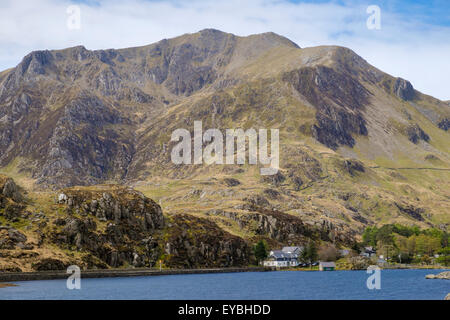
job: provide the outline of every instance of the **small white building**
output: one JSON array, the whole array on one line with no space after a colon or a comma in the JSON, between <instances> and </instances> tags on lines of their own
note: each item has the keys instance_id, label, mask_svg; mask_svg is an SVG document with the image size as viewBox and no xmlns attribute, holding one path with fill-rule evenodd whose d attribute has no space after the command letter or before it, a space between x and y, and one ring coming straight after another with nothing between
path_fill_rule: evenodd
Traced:
<instances>
[{"instance_id":1,"label":"small white building","mask_svg":"<svg viewBox=\"0 0 450 320\"><path fill-rule=\"evenodd\" d=\"M263 262L264 266L281 268L284 267L294 267L299 265L298 258L301 253L303 249L302 247L285 247L281 250L276 250L270 251L268 258Z\"/></svg>"},{"instance_id":2,"label":"small white building","mask_svg":"<svg viewBox=\"0 0 450 320\"><path fill-rule=\"evenodd\" d=\"M322 262L322 260L319 264L319 270L322 271L334 271L336 267L335 262Z\"/></svg>"}]
</instances>

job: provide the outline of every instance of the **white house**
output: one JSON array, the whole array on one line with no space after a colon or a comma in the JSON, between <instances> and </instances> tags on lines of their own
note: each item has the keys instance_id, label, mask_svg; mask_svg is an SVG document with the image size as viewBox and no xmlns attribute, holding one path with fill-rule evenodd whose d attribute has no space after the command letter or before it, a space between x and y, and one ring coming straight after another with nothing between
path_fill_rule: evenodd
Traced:
<instances>
[{"instance_id":1,"label":"white house","mask_svg":"<svg viewBox=\"0 0 450 320\"><path fill-rule=\"evenodd\" d=\"M302 247L285 247L281 250L276 250L270 251L268 258L263 262L264 266L281 268L282 267L290 267L294 266L294 267L299 265L298 258L301 253L303 249Z\"/></svg>"}]
</instances>

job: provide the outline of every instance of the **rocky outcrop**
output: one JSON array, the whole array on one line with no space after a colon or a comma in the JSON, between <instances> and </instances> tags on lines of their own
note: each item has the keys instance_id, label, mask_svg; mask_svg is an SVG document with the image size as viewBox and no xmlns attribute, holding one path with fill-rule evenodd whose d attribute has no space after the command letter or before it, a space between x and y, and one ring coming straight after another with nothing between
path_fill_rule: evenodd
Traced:
<instances>
[{"instance_id":1,"label":"rocky outcrop","mask_svg":"<svg viewBox=\"0 0 450 320\"><path fill-rule=\"evenodd\" d=\"M18 186L15 184L14 180L10 178L3 175L0 175L0 190L1 196L8 198L16 202L20 202L24 199L20 191Z\"/></svg>"},{"instance_id":2,"label":"rocky outcrop","mask_svg":"<svg viewBox=\"0 0 450 320\"><path fill-rule=\"evenodd\" d=\"M420 221L424 221L424 219L422 215L425 213L424 209L416 207L415 207L412 205L404 203L395 202L396 207L400 210L399 211L405 214L406 214L416 220Z\"/></svg>"},{"instance_id":3,"label":"rocky outcrop","mask_svg":"<svg viewBox=\"0 0 450 320\"><path fill-rule=\"evenodd\" d=\"M18 218L21 214L24 208L23 201L23 196L19 188L15 183L13 179L3 175L0 175L0 209L4 209L0 211L0 215L12 221Z\"/></svg>"},{"instance_id":4,"label":"rocky outcrop","mask_svg":"<svg viewBox=\"0 0 450 320\"><path fill-rule=\"evenodd\" d=\"M341 168L346 172L352 176L354 176L358 174L359 173L363 173L366 171L362 162L354 159L346 159L348 160L344 160L341 164Z\"/></svg>"},{"instance_id":5,"label":"rocky outcrop","mask_svg":"<svg viewBox=\"0 0 450 320\"><path fill-rule=\"evenodd\" d=\"M410 126L406 129L406 132L409 140L414 143L416 144L421 140L428 142L430 139L430 137L421 129L419 125L415 124Z\"/></svg>"},{"instance_id":6,"label":"rocky outcrop","mask_svg":"<svg viewBox=\"0 0 450 320\"><path fill-rule=\"evenodd\" d=\"M104 186L78 187L63 189L58 195L58 203L67 205L68 210L87 216L90 215L97 217L100 221L113 221L117 223L124 221L130 224L138 226L145 230L151 231L157 229L161 229L164 224L164 220L160 206L150 199L146 197L141 193L130 188L110 185Z\"/></svg>"},{"instance_id":7,"label":"rocky outcrop","mask_svg":"<svg viewBox=\"0 0 450 320\"><path fill-rule=\"evenodd\" d=\"M220 215L228 219L235 221L241 229L249 230L260 236L264 236L286 245L296 245L307 242L310 239L329 241L329 235L332 230L335 234L336 241L344 243L351 243L354 235L344 232L339 231L334 225L323 220L321 224L314 226L306 224L298 217L275 210L267 205L268 201L262 197L258 196L249 200L244 205L239 207L239 209L247 210L250 212L241 213L222 210L212 210L207 213L210 215Z\"/></svg>"},{"instance_id":8,"label":"rocky outcrop","mask_svg":"<svg viewBox=\"0 0 450 320\"><path fill-rule=\"evenodd\" d=\"M32 264L32 266L33 270L38 271L51 271L62 270L66 270L69 265L69 264L57 259L51 258L46 258Z\"/></svg>"},{"instance_id":9,"label":"rocky outcrop","mask_svg":"<svg viewBox=\"0 0 450 320\"><path fill-rule=\"evenodd\" d=\"M155 236L156 232L162 229L164 225L164 218L160 206L139 192L132 189L118 186L83 187L63 189L58 195L57 203L64 205L69 216L63 220L59 219L54 222L58 227L52 235L52 241L60 246L82 250L89 252L102 262L95 263L95 258L90 259L91 263L103 268L105 263L113 268L126 264L137 266L153 266L160 254ZM104 229L99 228L99 223L106 223ZM71 216L77 213L81 218Z\"/></svg>"},{"instance_id":10,"label":"rocky outcrop","mask_svg":"<svg viewBox=\"0 0 450 320\"><path fill-rule=\"evenodd\" d=\"M240 181L234 178L226 178L222 181L229 187L232 187L237 186L241 184Z\"/></svg>"},{"instance_id":11,"label":"rocky outcrop","mask_svg":"<svg viewBox=\"0 0 450 320\"><path fill-rule=\"evenodd\" d=\"M0 273L3 272L22 272L22 269L16 266L0 266ZM1 285L5 283L0 283L0 288L2 287ZM10 285L13 286L15 285Z\"/></svg>"},{"instance_id":12,"label":"rocky outcrop","mask_svg":"<svg viewBox=\"0 0 450 320\"><path fill-rule=\"evenodd\" d=\"M244 266L248 265L251 261L251 253L250 246L244 240L239 237L232 235L218 227L213 221L184 214L171 217L166 231L164 251L166 256L165 264L171 267L182 267L186 268L205 267L221 267Z\"/></svg>"},{"instance_id":13,"label":"rocky outcrop","mask_svg":"<svg viewBox=\"0 0 450 320\"><path fill-rule=\"evenodd\" d=\"M24 248L27 240L27 238L24 234L17 230L11 227L6 227L0 226L0 249L10 249L8 250L15 249L16 247L20 248Z\"/></svg>"},{"instance_id":14,"label":"rocky outcrop","mask_svg":"<svg viewBox=\"0 0 450 320\"><path fill-rule=\"evenodd\" d=\"M403 100L408 101L413 100L415 96L415 91L413 87L410 82L401 78L397 78L394 84L394 92L396 96Z\"/></svg>"},{"instance_id":15,"label":"rocky outcrop","mask_svg":"<svg viewBox=\"0 0 450 320\"><path fill-rule=\"evenodd\" d=\"M445 271L438 274L430 274L426 275L425 279L443 279L450 280L450 271Z\"/></svg>"},{"instance_id":16,"label":"rocky outcrop","mask_svg":"<svg viewBox=\"0 0 450 320\"><path fill-rule=\"evenodd\" d=\"M260 179L264 182L272 184L274 186L280 186L286 179L286 178L279 170L277 173L273 175L264 176Z\"/></svg>"},{"instance_id":17,"label":"rocky outcrop","mask_svg":"<svg viewBox=\"0 0 450 320\"><path fill-rule=\"evenodd\" d=\"M438 124L438 127L443 130L448 131L450 127L450 120L449 118L445 118L441 120L440 120Z\"/></svg>"}]
</instances>

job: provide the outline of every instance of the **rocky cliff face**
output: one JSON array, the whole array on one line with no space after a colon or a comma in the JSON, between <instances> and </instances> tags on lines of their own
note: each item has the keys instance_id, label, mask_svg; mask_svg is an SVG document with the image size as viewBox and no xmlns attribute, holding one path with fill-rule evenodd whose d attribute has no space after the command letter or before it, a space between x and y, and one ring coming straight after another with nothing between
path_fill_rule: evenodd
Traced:
<instances>
[{"instance_id":1,"label":"rocky cliff face","mask_svg":"<svg viewBox=\"0 0 450 320\"><path fill-rule=\"evenodd\" d=\"M221 267L246 266L252 261L251 248L245 240L239 237L230 234L224 231L213 222L205 219L187 215L178 215L171 217L165 237L164 255L166 259L165 264L171 267L193 268L212 267Z\"/></svg>"},{"instance_id":2,"label":"rocky cliff face","mask_svg":"<svg viewBox=\"0 0 450 320\"><path fill-rule=\"evenodd\" d=\"M328 67L320 66L315 68L308 67L293 71L284 75L284 80L291 84L294 88L306 98L308 102L317 109L316 116L317 124L313 125L312 129L313 135L318 141L335 150L340 145L347 145L351 147L355 144L352 134L367 135L367 130L364 119L361 113L368 102L369 94L368 90L350 75L338 72Z\"/></svg>"},{"instance_id":3,"label":"rocky cliff face","mask_svg":"<svg viewBox=\"0 0 450 320\"><path fill-rule=\"evenodd\" d=\"M68 215L67 219L59 218L53 223L58 226L52 236L54 242L60 245L87 251L104 263L99 266L107 265L116 267L128 264L138 267L154 265L159 256L158 245L153 238L155 232L162 229L164 225L164 219L160 206L138 192L125 188L110 186L111 187L87 188L74 188L62 190L58 197L58 203L63 204ZM101 232L99 228L100 223L104 225Z\"/></svg>"}]
</instances>

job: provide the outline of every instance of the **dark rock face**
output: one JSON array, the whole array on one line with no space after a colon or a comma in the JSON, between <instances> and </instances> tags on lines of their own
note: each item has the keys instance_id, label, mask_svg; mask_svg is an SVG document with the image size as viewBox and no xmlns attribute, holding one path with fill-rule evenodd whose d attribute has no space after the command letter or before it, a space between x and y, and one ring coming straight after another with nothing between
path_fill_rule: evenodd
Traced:
<instances>
[{"instance_id":1,"label":"dark rock face","mask_svg":"<svg viewBox=\"0 0 450 320\"><path fill-rule=\"evenodd\" d=\"M69 217L63 222L57 222L63 228L52 235L53 242L63 246L75 247L90 252L95 258L89 261L102 268L106 264L112 267L117 267L126 263L137 267L144 266L153 266L160 254L157 243L154 239L155 232L164 228L164 219L160 206L140 193L131 189L110 186L102 189L89 190L85 188L81 190L72 188L63 190L58 197L58 202L66 205L66 209L69 213L76 212L84 218ZM101 221L108 222L104 231L100 231L93 218L94 216ZM99 261L95 263L96 257Z\"/></svg>"},{"instance_id":2,"label":"dark rock face","mask_svg":"<svg viewBox=\"0 0 450 320\"><path fill-rule=\"evenodd\" d=\"M123 122L118 112L106 105L98 98L84 91L79 97L73 100L64 108L64 112L57 122L48 142L47 154L41 168L34 173L40 184L78 185L87 183L92 184L98 183L111 174L121 178L134 152L131 142L110 131L105 134L105 127Z\"/></svg>"},{"instance_id":3,"label":"dark rock face","mask_svg":"<svg viewBox=\"0 0 450 320\"><path fill-rule=\"evenodd\" d=\"M156 65L148 66L148 73L156 83L163 84L171 92L177 95L190 95L194 92L215 81L217 77L216 67L227 63L229 58L222 55L233 49L235 42L235 37L213 29L207 29L202 31L198 34L198 38L190 42L185 42L175 45L169 40L163 40L150 47L149 55L152 61L157 61Z\"/></svg>"},{"instance_id":4,"label":"dark rock face","mask_svg":"<svg viewBox=\"0 0 450 320\"><path fill-rule=\"evenodd\" d=\"M199 48L194 47L190 44L183 44L175 49L171 57L168 69L169 78L167 79L166 84L169 90L177 95L184 94L189 95L203 87L204 85L212 83L216 77L215 71L211 67L206 65L200 66L195 66L191 63L194 57L200 58L202 53Z\"/></svg>"},{"instance_id":5,"label":"dark rock face","mask_svg":"<svg viewBox=\"0 0 450 320\"><path fill-rule=\"evenodd\" d=\"M275 186L280 186L286 179L286 178L279 170L276 174L268 176L263 176L262 179L263 182L269 183Z\"/></svg>"},{"instance_id":6,"label":"dark rock face","mask_svg":"<svg viewBox=\"0 0 450 320\"><path fill-rule=\"evenodd\" d=\"M253 210L254 208L265 207L267 208L270 207L270 204L268 200L262 196L261 195L257 195L247 198L243 199L246 203L244 206L245 209L249 210Z\"/></svg>"},{"instance_id":7,"label":"dark rock face","mask_svg":"<svg viewBox=\"0 0 450 320\"><path fill-rule=\"evenodd\" d=\"M279 199L281 197L280 193L276 190L268 188L263 190L264 195L271 199Z\"/></svg>"},{"instance_id":8,"label":"dark rock face","mask_svg":"<svg viewBox=\"0 0 450 320\"><path fill-rule=\"evenodd\" d=\"M46 258L32 264L32 268L36 271L51 271L62 270L66 270L69 265L69 264L63 262L57 259L50 258Z\"/></svg>"},{"instance_id":9,"label":"dark rock face","mask_svg":"<svg viewBox=\"0 0 450 320\"><path fill-rule=\"evenodd\" d=\"M316 115L317 125L313 125L312 130L313 136L320 142L333 149L337 149L339 145L347 145L352 147L355 142L351 134L367 135L367 130L364 119L360 112L368 102L369 92L356 80L351 76L344 73L339 73L333 69L322 66L314 68L303 68L296 71L289 72L284 75L283 80L289 83L313 105L316 109Z\"/></svg>"},{"instance_id":10,"label":"dark rock face","mask_svg":"<svg viewBox=\"0 0 450 320\"><path fill-rule=\"evenodd\" d=\"M351 175L353 176L357 174L359 172L365 172L365 169L363 163L357 160L351 159L347 159L349 160L344 160L343 164L343 168Z\"/></svg>"},{"instance_id":11,"label":"dark rock face","mask_svg":"<svg viewBox=\"0 0 450 320\"><path fill-rule=\"evenodd\" d=\"M448 130L450 127L450 120L447 118L442 119L438 124L438 127L443 130L448 131Z\"/></svg>"},{"instance_id":12,"label":"dark rock face","mask_svg":"<svg viewBox=\"0 0 450 320\"><path fill-rule=\"evenodd\" d=\"M3 267L0 267L0 272L22 272L22 269L18 268L20 267L14 266L7 266Z\"/></svg>"},{"instance_id":13,"label":"dark rock face","mask_svg":"<svg viewBox=\"0 0 450 320\"><path fill-rule=\"evenodd\" d=\"M409 140L414 143L417 144L419 141L420 140L427 142L431 139L430 138L417 124L413 125L408 127L406 132Z\"/></svg>"},{"instance_id":14,"label":"dark rock face","mask_svg":"<svg viewBox=\"0 0 450 320\"><path fill-rule=\"evenodd\" d=\"M422 215L424 212L425 211L421 208L418 208L411 205L395 202L395 204L400 211L401 212L408 215L414 219L420 221L424 221L424 219Z\"/></svg>"},{"instance_id":15,"label":"dark rock face","mask_svg":"<svg viewBox=\"0 0 450 320\"><path fill-rule=\"evenodd\" d=\"M221 267L246 266L250 262L251 252L249 245L242 239L226 232L221 229L212 221L205 219L183 214L172 217L168 227L165 245L165 253L167 257L166 265L173 267L193 268L198 267Z\"/></svg>"},{"instance_id":16,"label":"dark rock face","mask_svg":"<svg viewBox=\"0 0 450 320\"><path fill-rule=\"evenodd\" d=\"M15 248L18 246L23 246L27 240L27 238L24 234L17 230L13 228L5 227L0 227L0 249L8 249L10 250Z\"/></svg>"},{"instance_id":17,"label":"dark rock face","mask_svg":"<svg viewBox=\"0 0 450 320\"><path fill-rule=\"evenodd\" d=\"M403 100L408 101L413 100L415 96L415 91L413 87L410 82L401 78L397 78L394 84L394 92L396 96Z\"/></svg>"},{"instance_id":18,"label":"dark rock face","mask_svg":"<svg viewBox=\"0 0 450 320\"><path fill-rule=\"evenodd\" d=\"M240 181L234 178L226 178L225 177L224 182L228 187L233 187L241 184Z\"/></svg>"},{"instance_id":19,"label":"dark rock face","mask_svg":"<svg viewBox=\"0 0 450 320\"><path fill-rule=\"evenodd\" d=\"M23 196L20 191L19 188L12 179L2 175L0 175L0 209L3 209L3 212L0 212L0 216L2 215L9 220L13 220L20 216L24 208L23 200Z\"/></svg>"}]
</instances>

